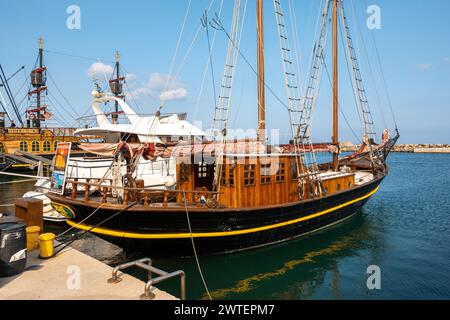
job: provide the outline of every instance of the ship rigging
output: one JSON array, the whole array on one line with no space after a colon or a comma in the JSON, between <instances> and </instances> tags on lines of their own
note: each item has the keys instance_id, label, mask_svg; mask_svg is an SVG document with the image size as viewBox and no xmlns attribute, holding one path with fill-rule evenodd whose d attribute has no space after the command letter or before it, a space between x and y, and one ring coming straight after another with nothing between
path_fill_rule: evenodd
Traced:
<instances>
[{"instance_id":1,"label":"ship rigging","mask_svg":"<svg viewBox=\"0 0 450 320\"><path fill-rule=\"evenodd\" d=\"M68 223L74 228L90 231L125 248L165 255L192 255L191 240L195 239L197 251L203 254L224 253L264 246L292 239L330 226L350 218L377 192L388 173L387 158L399 135L391 138L387 130L383 131L382 143L376 145L374 125L344 10L343 0L326 0L321 16L320 31L316 40L308 85L304 94L301 90L295 51L291 46L286 20L288 16L283 9L282 0L273 0L283 74L292 139L292 144L287 148L268 145L266 135L265 91L267 87L265 69L263 0L256 0L257 34L257 79L258 97L257 140L231 140L228 135L230 110L238 57L241 53L240 44L247 1L235 0L231 28L228 33L219 18L215 19L217 29L224 31L228 39L228 50L213 119L213 137L211 141L187 139L175 145L159 144L152 141L135 145L122 141L103 150L101 154L108 154L128 167L121 185L102 179L67 179L63 195L49 194L56 210L67 213ZM338 31L339 19L344 27L348 61L352 74L352 85L355 90L358 108L364 131L363 145L358 153L342 157L339 148L339 104ZM330 21L331 21L333 74L332 89L332 143L328 146L332 153L332 161L320 165L315 157L311 133L312 117L317 100ZM168 156L176 158L176 185L162 189L138 187L135 170L140 158L155 159ZM158 110L155 121L161 116Z\"/></svg>"}]
</instances>

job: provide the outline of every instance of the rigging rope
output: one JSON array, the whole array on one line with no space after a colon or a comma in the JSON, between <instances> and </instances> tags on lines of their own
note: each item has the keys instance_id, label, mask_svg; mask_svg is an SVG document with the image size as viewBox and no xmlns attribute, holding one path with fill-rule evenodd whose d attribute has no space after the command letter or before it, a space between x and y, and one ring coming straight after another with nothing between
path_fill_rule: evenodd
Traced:
<instances>
[{"instance_id":1,"label":"rigging rope","mask_svg":"<svg viewBox=\"0 0 450 320\"><path fill-rule=\"evenodd\" d=\"M90 218L103 207L104 203L103 203L90 214L84 219L77 224L81 224L88 220ZM72 226L73 227L71 227L63 232L59 234L55 237L57 239L61 237L62 235L66 234L72 230L76 228Z\"/></svg>"},{"instance_id":2,"label":"rigging rope","mask_svg":"<svg viewBox=\"0 0 450 320\"><path fill-rule=\"evenodd\" d=\"M185 14L181 29L176 46L175 52L174 53L169 70L169 75L171 75L173 71L173 70L176 60L180 46L182 37L184 33L185 28L192 3L192 0L189 0L188 6ZM168 91L170 84L171 86L171 81L170 77L168 77L164 91ZM161 102L161 106L160 109L162 109L163 105L163 101L161 98L160 104Z\"/></svg>"},{"instance_id":3,"label":"rigging rope","mask_svg":"<svg viewBox=\"0 0 450 320\"><path fill-rule=\"evenodd\" d=\"M360 66L359 65L355 50L347 21L342 2L340 2L340 7L341 27L345 34L346 41L348 52L347 59L348 57L348 64L352 66L353 71L351 75L352 82L355 88L356 93L358 98L358 106L360 109L363 122L364 133L368 139L372 138L375 139L376 135L374 123L369 104L367 95L363 84ZM369 153L372 155L372 152Z\"/></svg>"},{"instance_id":4,"label":"rigging rope","mask_svg":"<svg viewBox=\"0 0 450 320\"><path fill-rule=\"evenodd\" d=\"M213 82L212 87L213 85L214 95L214 104L216 108L217 106L217 98L216 93L215 82L214 80L215 78L213 70L212 57L212 51L215 45L217 33L217 29L214 32L212 44L210 47L208 43L208 47L209 51L208 59L205 65L203 76L201 83L200 89L195 107L193 119L195 120L196 119L201 100L203 95L204 87L206 80L207 72L208 74L209 65L211 65L211 70ZM225 0L221 0L221 2L218 15L220 17L222 12L224 1ZM193 127L192 126L190 134L192 134ZM207 21L205 21L205 24L210 23ZM207 12L205 12L205 13L207 17ZM206 28L208 28L207 25ZM209 39L208 42L209 44Z\"/></svg>"},{"instance_id":5,"label":"rigging rope","mask_svg":"<svg viewBox=\"0 0 450 320\"><path fill-rule=\"evenodd\" d=\"M386 122L382 106L381 105L381 101L373 70L372 66L369 59L367 47L362 34L361 28L357 14L353 3L352 1L353 17L356 34L358 35L357 39L359 40L360 46L363 50L367 63L371 78L372 81L374 86L375 94L379 107L380 114L385 128L386 126ZM359 52L362 51L357 48L356 46L356 50ZM342 29L341 32L342 34Z\"/></svg>"},{"instance_id":6,"label":"rigging rope","mask_svg":"<svg viewBox=\"0 0 450 320\"><path fill-rule=\"evenodd\" d=\"M44 49L43 51L47 53L58 55L71 57L81 59L93 61L98 61L111 63L111 64L115 63L115 61L104 59L89 57L71 54L52 51ZM37 60L36 59L35 67L36 69L37 61Z\"/></svg>"},{"instance_id":7,"label":"rigging rope","mask_svg":"<svg viewBox=\"0 0 450 320\"><path fill-rule=\"evenodd\" d=\"M264 82L265 88L270 92L275 99L279 102L281 106L285 108L285 110L289 111L289 108L276 92L268 84L265 80ZM244 53L238 48L238 52L241 57L242 57L244 61L251 70L257 77L259 80L260 78L256 69L251 63ZM230 38L230 36L226 30L221 28L220 30L221 30L225 33L228 38ZM237 47L236 46L236 45L232 40L233 46Z\"/></svg>"},{"instance_id":8,"label":"rigging rope","mask_svg":"<svg viewBox=\"0 0 450 320\"><path fill-rule=\"evenodd\" d=\"M361 137L357 135L347 118L341 107L340 103L338 101L338 106L341 113L347 125L351 131L356 140L356 141L360 141ZM324 67L326 71L327 77L329 81L330 86L332 87L332 82L330 74L328 69L325 63L324 62Z\"/></svg>"},{"instance_id":9,"label":"rigging rope","mask_svg":"<svg viewBox=\"0 0 450 320\"><path fill-rule=\"evenodd\" d=\"M53 105L58 106L62 109L73 119L73 117L66 109L57 99L58 98L54 97L50 92L48 96L47 95L47 100ZM65 115L60 113L60 112L57 107L53 109L54 113L54 118L60 122L55 116L56 113L61 119L62 117L64 124L62 123L59 124L66 126L71 127L71 123L68 121L66 119ZM51 100L50 98L51 96Z\"/></svg>"},{"instance_id":10,"label":"rigging rope","mask_svg":"<svg viewBox=\"0 0 450 320\"><path fill-rule=\"evenodd\" d=\"M208 15L205 10L202 22L203 25L206 30L206 34L208 46L208 59L210 63L211 73L212 86L213 90L214 103L216 103L217 96L216 91L215 79L214 72L214 66L212 56L212 50L209 31L209 24ZM214 40L216 34L217 30L215 30L214 35ZM223 4L223 0L222 0L222 4Z\"/></svg>"},{"instance_id":11,"label":"rigging rope","mask_svg":"<svg viewBox=\"0 0 450 320\"><path fill-rule=\"evenodd\" d=\"M59 253L65 248L91 231L96 228L108 221L112 219L125 211L129 210L131 208L137 204L137 202L132 202L132 203L114 214L88 229L76 235L72 235L73 239L66 242L63 242L55 246L55 249L59 247L63 247L55 252L54 256L55 256Z\"/></svg>"},{"instance_id":12,"label":"rigging rope","mask_svg":"<svg viewBox=\"0 0 450 320\"><path fill-rule=\"evenodd\" d=\"M216 157L217 159L213 185L216 189L220 188L221 178L223 171L223 151L225 147L229 122L229 117L233 87L236 70L239 54L239 47L243 33L243 26L246 18L247 0L245 0L244 8L242 13L241 0L235 0L232 22L231 35L225 32L229 40L227 49L227 53L221 85L221 90L215 110L212 128L215 140L220 133L222 135L220 141L219 150ZM211 26L216 29L226 31L218 16L213 19L214 25Z\"/></svg>"},{"instance_id":13,"label":"rigging rope","mask_svg":"<svg viewBox=\"0 0 450 320\"><path fill-rule=\"evenodd\" d=\"M381 59L375 37L374 32L368 32L370 33L372 42L375 49L375 53L377 58L378 65L381 75L382 80L384 87L384 88L391 114L393 120L395 125L395 128L397 131L398 127L396 117L393 109L392 104L390 93L388 89L388 88L384 72L381 61ZM365 1L361 4L365 4L368 8L366 0L362 0Z\"/></svg>"},{"instance_id":14,"label":"rigging rope","mask_svg":"<svg viewBox=\"0 0 450 320\"><path fill-rule=\"evenodd\" d=\"M319 171L316 160L311 139L309 133L311 108L306 108L304 103L307 99L307 95L302 102L302 92L299 79L298 66L295 66L297 54L292 52L288 38L288 33L285 20L286 16L283 10L281 0L273 0L279 43L280 55L283 68L283 75L289 110L289 118L294 147L294 151L298 176L298 193L300 198L303 198L303 187L306 182L305 177L309 177L317 185L317 189L321 194ZM312 152L306 153L306 145L310 146ZM326 22L326 15L324 12L324 26ZM291 11L291 25L292 25L293 16ZM322 32L319 40L322 40ZM328 10L328 6L325 10ZM302 148L299 148L301 144Z\"/></svg>"},{"instance_id":15,"label":"rigging rope","mask_svg":"<svg viewBox=\"0 0 450 320\"><path fill-rule=\"evenodd\" d=\"M59 93L65 101L71 108L71 109L77 117L81 117L80 116L77 111L70 102L65 96L60 89L57 84L56 81L54 81L52 76L50 72L47 69L47 74L48 74L51 81L54 85Z\"/></svg>"},{"instance_id":16,"label":"rigging rope","mask_svg":"<svg viewBox=\"0 0 450 320\"><path fill-rule=\"evenodd\" d=\"M297 23L297 19L296 15L294 2L293 0L289 0L288 3L290 16L293 17L289 20L291 20L291 27L293 35L294 46L295 58L297 62L297 72L299 77L301 77L303 73L302 62L303 61L302 57L299 43L300 43L299 29ZM300 89L301 92L305 91L304 90L303 86L301 81L299 81Z\"/></svg>"}]
</instances>

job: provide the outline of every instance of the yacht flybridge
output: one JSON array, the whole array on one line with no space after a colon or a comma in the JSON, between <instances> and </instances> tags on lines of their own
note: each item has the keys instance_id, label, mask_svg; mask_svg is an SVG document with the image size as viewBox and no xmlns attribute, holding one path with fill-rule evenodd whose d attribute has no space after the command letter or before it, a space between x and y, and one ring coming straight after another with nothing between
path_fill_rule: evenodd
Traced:
<instances>
[{"instance_id":1,"label":"yacht flybridge","mask_svg":"<svg viewBox=\"0 0 450 320\"><path fill-rule=\"evenodd\" d=\"M257 47L258 66L257 71L258 100L255 104L258 111L258 135L256 140L234 140L227 136L231 101L245 9L247 0L235 0L230 31L215 17L216 29L222 30L228 39L228 52L213 120L215 136L212 141L193 143L189 140L173 146L151 142L134 144L122 141L108 151L116 163L126 162L126 172L120 180L90 179L86 181L67 179L64 194L49 194L55 209L68 217L67 221L72 227L89 231L125 248L165 255L191 256L193 239L198 253L207 254L230 252L258 247L289 240L340 222L351 217L376 193L388 172L386 160L399 135L391 138L387 130L383 132L383 141L379 144L375 143L375 130L345 14L343 0L326 0L322 13L306 92L301 92L293 50L290 46L286 20L289 16L283 11L282 0L272 0L278 33L286 94L286 107L292 135L292 144L289 149L266 145L265 89L268 85L265 80L263 0L256 0L258 42ZM360 152L341 158L339 148L338 32L339 18L345 34L344 38L358 109L363 124L364 144ZM319 80L323 67L328 31L330 24L333 37L333 72L332 153L333 161L323 164L317 163L311 138L311 121L319 90ZM143 159L155 159L157 155L173 157L176 163L176 179L173 188L148 188L140 186L137 163Z\"/></svg>"},{"instance_id":2,"label":"yacht flybridge","mask_svg":"<svg viewBox=\"0 0 450 320\"><path fill-rule=\"evenodd\" d=\"M190 136L199 138L206 137L206 133L185 120L185 115L173 114L169 115L139 116L123 99L97 91L92 92L93 97L92 108L95 114L97 126L90 128L78 129L74 133L83 136L103 136L105 143L116 143L121 141L137 143L137 142L146 143L171 143L174 136L175 137L185 138ZM113 123L101 109L101 105L111 102L117 102L121 109L122 114L126 117L128 123Z\"/></svg>"}]
</instances>

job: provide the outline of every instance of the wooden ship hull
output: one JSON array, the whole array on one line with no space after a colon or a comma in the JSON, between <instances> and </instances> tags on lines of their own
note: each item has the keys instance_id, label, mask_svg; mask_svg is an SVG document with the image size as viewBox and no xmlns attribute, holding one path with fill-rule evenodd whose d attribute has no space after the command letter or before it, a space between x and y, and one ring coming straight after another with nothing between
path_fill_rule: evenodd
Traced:
<instances>
[{"instance_id":1,"label":"wooden ship hull","mask_svg":"<svg viewBox=\"0 0 450 320\"><path fill-rule=\"evenodd\" d=\"M223 158L221 185L217 191L210 191L214 179L215 163L188 161L200 156L194 152L189 155L184 147L177 152L177 190L128 187L117 188L109 181L76 179L66 181L65 193L61 195L49 193L53 208L67 218L67 223L73 228L90 232L127 250L150 253L154 256L193 256L192 238L198 254L220 254L260 247L293 239L338 223L354 215L377 191L389 170L384 163L374 170L366 152L340 159L339 166L346 169L339 172L330 172L331 163L321 165L320 176L322 191L319 195L307 178L300 188L294 154L230 154ZM378 148L376 155L385 161L399 135ZM252 143L247 141L242 143L232 143L228 150L249 150ZM117 195L118 190L123 190L123 198ZM209 150L200 147L201 153ZM301 173L307 169L301 165Z\"/></svg>"},{"instance_id":2,"label":"wooden ship hull","mask_svg":"<svg viewBox=\"0 0 450 320\"><path fill-rule=\"evenodd\" d=\"M188 207L189 218L197 252L203 254L227 253L265 246L293 239L336 224L354 215L377 191L385 176L381 176L370 183L322 198L277 206L268 206L255 209L213 209ZM193 256L191 234L187 221L185 207L171 208L131 208L122 214L114 216L117 212L117 207L107 208L99 208L98 204L81 201L51 194L55 209L61 206L60 212L73 212L72 219L67 221L69 225L78 229L89 231L127 250L151 253L154 256ZM97 227L94 227L109 217L114 217ZM89 217L95 209L99 209L93 216Z\"/></svg>"}]
</instances>

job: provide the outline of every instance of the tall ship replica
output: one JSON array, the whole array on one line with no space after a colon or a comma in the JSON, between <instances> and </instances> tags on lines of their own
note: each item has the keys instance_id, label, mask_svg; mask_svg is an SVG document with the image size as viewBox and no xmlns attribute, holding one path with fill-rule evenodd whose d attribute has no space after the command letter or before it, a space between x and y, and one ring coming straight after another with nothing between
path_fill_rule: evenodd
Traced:
<instances>
[{"instance_id":1,"label":"tall ship replica","mask_svg":"<svg viewBox=\"0 0 450 320\"><path fill-rule=\"evenodd\" d=\"M381 143L375 144L375 129L352 42L342 0L327 0L323 9L306 91L301 93L293 51L290 47L285 14L280 0L274 0L274 12L276 19L286 93L286 102L293 142L288 146L267 145L266 138L264 44L263 0L257 0L257 39L258 131L256 140L234 140L227 137L232 92L237 60L240 53L239 44L244 12L242 0L235 0L231 30L227 31L216 18L217 29L224 31L228 38L228 53L213 121L214 136L208 141L193 134L172 147L166 140L138 141L105 144L99 153L111 155L118 165L126 164L126 171L119 184L117 179L80 179L73 177L66 180L63 194L48 193L54 208L67 217L68 224L74 228L91 232L126 249L150 252L154 255L172 255L189 256L193 254L193 244L199 254L226 253L264 246L290 240L344 221L354 215L377 191L388 174L387 157L399 137L398 131L392 139L384 129ZM357 153L340 157L339 146L338 31L339 19L343 28L349 67L352 71L352 83L364 129L363 145ZM329 28L332 32L333 87L332 140L328 147L332 155L332 162L321 164L317 162L311 137L311 121L318 94L318 87L324 63L324 55ZM141 158L154 161L166 157L173 157L176 161L175 184L167 187L142 187L136 168ZM158 112L153 118L154 122L162 121ZM153 128L152 121L148 129L151 135Z\"/></svg>"},{"instance_id":2,"label":"tall ship replica","mask_svg":"<svg viewBox=\"0 0 450 320\"><path fill-rule=\"evenodd\" d=\"M25 111L25 118L16 102L2 67L0 66L0 81L1 86L4 90L9 101L9 106L13 109L15 117L9 112L6 102L1 98L0 102L1 107L0 118L0 170L9 170L32 169L37 168L39 162L49 165L59 142L72 142L74 149L81 140L80 137L74 135L75 128L60 127L50 128L45 125L53 116L49 109L47 102L47 67L44 63L43 46L44 42L42 38L38 39L38 53L37 62L30 74L30 90L27 94L29 104Z\"/></svg>"}]
</instances>

